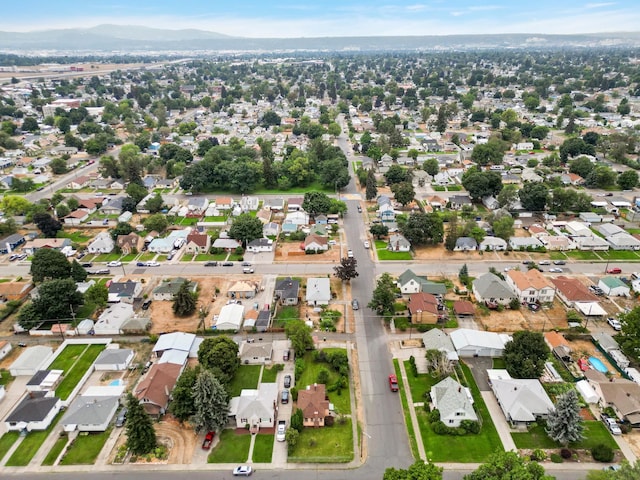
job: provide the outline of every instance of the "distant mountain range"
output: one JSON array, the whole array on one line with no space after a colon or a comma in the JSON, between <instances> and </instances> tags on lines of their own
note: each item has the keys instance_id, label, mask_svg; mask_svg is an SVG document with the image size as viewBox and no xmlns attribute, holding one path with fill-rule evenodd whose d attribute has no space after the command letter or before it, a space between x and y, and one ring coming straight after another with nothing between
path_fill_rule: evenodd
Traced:
<instances>
[{"instance_id":1,"label":"distant mountain range","mask_svg":"<svg viewBox=\"0 0 640 480\"><path fill-rule=\"evenodd\" d=\"M414 50L510 48L597 47L611 47L618 46L635 47L640 46L640 32L599 33L566 35L522 34L470 35L426 36L290 38L257 38L233 37L213 32L194 29L172 30L126 25L100 25L90 28L59 29L27 32L0 32L0 50L22 52L31 51L118 52L171 51L175 52L222 51L289 51L300 50L323 51L349 51Z\"/></svg>"}]
</instances>

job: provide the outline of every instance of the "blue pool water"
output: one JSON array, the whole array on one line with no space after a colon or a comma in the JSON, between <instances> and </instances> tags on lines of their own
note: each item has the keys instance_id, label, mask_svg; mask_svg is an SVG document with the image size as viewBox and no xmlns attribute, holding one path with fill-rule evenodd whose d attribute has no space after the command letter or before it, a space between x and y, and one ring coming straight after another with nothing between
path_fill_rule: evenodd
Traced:
<instances>
[{"instance_id":1,"label":"blue pool water","mask_svg":"<svg viewBox=\"0 0 640 480\"><path fill-rule=\"evenodd\" d=\"M109 383L109 386L120 386L122 385L122 381L120 378Z\"/></svg>"},{"instance_id":2,"label":"blue pool water","mask_svg":"<svg viewBox=\"0 0 640 480\"><path fill-rule=\"evenodd\" d=\"M601 360L595 357L589 357L589 361L592 366L597 370L602 373L606 373L609 371L608 370Z\"/></svg>"}]
</instances>

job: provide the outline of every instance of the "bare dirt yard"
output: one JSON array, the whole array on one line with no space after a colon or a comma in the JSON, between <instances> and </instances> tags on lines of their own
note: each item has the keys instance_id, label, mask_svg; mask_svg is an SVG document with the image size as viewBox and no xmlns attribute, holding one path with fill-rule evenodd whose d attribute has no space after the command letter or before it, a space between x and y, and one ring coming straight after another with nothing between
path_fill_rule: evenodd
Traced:
<instances>
[{"instance_id":1,"label":"bare dirt yard","mask_svg":"<svg viewBox=\"0 0 640 480\"><path fill-rule=\"evenodd\" d=\"M567 328L566 311L556 299L551 308L543 308L535 313L524 307L519 310L506 309L501 312L492 310L489 315L477 315L475 320L487 330L495 332L511 332L519 330L546 331L556 328Z\"/></svg>"},{"instance_id":2,"label":"bare dirt yard","mask_svg":"<svg viewBox=\"0 0 640 480\"><path fill-rule=\"evenodd\" d=\"M593 356L601 360L613 376L619 376L618 372L590 340L571 340L569 343L572 350L572 356L575 360L583 357L587 358Z\"/></svg>"},{"instance_id":3,"label":"bare dirt yard","mask_svg":"<svg viewBox=\"0 0 640 480\"><path fill-rule=\"evenodd\" d=\"M337 263L340 259L340 249L339 245L334 246L329 248L329 250L322 253L309 255L304 254L300 247L300 242L279 242L276 249L274 261L279 262L306 263Z\"/></svg>"}]
</instances>

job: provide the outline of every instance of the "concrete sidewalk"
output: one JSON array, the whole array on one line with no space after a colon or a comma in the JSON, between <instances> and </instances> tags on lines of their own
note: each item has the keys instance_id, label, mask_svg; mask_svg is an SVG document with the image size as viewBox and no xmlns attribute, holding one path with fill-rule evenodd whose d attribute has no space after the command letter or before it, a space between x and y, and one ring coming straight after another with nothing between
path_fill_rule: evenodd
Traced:
<instances>
[{"instance_id":1,"label":"concrete sidewalk","mask_svg":"<svg viewBox=\"0 0 640 480\"><path fill-rule=\"evenodd\" d=\"M423 460L428 460L425 451L424 446L420 432L420 427L417 418L413 402L407 401L413 429L415 436L419 458ZM407 400L412 399L408 378L403 361L398 362L400 369L404 389Z\"/></svg>"}]
</instances>

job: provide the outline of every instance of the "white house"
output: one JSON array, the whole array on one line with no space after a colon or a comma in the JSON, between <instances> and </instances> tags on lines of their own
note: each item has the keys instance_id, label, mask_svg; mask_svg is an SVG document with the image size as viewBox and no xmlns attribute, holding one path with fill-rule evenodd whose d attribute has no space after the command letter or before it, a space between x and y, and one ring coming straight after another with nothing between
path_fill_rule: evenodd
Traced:
<instances>
[{"instance_id":1,"label":"white house","mask_svg":"<svg viewBox=\"0 0 640 480\"><path fill-rule=\"evenodd\" d=\"M100 353L94 363L95 370L104 371L122 371L127 369L133 359L135 354L133 350L129 349L110 348L108 347Z\"/></svg>"},{"instance_id":2,"label":"white house","mask_svg":"<svg viewBox=\"0 0 640 480\"><path fill-rule=\"evenodd\" d=\"M92 396L80 395L70 404L61 421L64 431L69 432L77 430L81 432L102 432L106 431L119 406L119 396Z\"/></svg>"},{"instance_id":3,"label":"white house","mask_svg":"<svg viewBox=\"0 0 640 480\"><path fill-rule=\"evenodd\" d=\"M235 422L237 428L244 428L248 425L251 432L257 432L261 428L273 428L275 424L276 410L278 403L278 385L275 383L261 383L258 389L243 389L239 397L233 397L230 402L229 409L229 415Z\"/></svg>"},{"instance_id":4,"label":"white house","mask_svg":"<svg viewBox=\"0 0 640 480\"><path fill-rule=\"evenodd\" d=\"M22 399L5 420L5 425L8 431L39 431L47 429L59 411L62 405L61 400L55 396L51 396L49 392L42 391L38 392L31 392Z\"/></svg>"},{"instance_id":5,"label":"white house","mask_svg":"<svg viewBox=\"0 0 640 480\"><path fill-rule=\"evenodd\" d=\"M274 248L274 244L273 240L266 238L260 238L252 241L247 244L247 251L255 253L266 252L271 252Z\"/></svg>"},{"instance_id":6,"label":"white house","mask_svg":"<svg viewBox=\"0 0 640 480\"><path fill-rule=\"evenodd\" d=\"M538 302L543 303L549 303L553 301L555 294L555 289L552 283L537 269L531 269L525 272L518 270L510 270L506 276L506 281L509 286L516 294L521 302L534 303Z\"/></svg>"},{"instance_id":7,"label":"white house","mask_svg":"<svg viewBox=\"0 0 640 480\"><path fill-rule=\"evenodd\" d=\"M466 329L462 328L451 332L450 337L460 357L501 357L503 353L505 344L511 339L508 335L476 330Z\"/></svg>"},{"instance_id":8,"label":"white house","mask_svg":"<svg viewBox=\"0 0 640 480\"><path fill-rule=\"evenodd\" d=\"M330 283L329 278L309 278L307 282L306 297L306 301L308 305L313 306L328 305L331 298Z\"/></svg>"},{"instance_id":9,"label":"white house","mask_svg":"<svg viewBox=\"0 0 640 480\"><path fill-rule=\"evenodd\" d=\"M88 251L92 253L109 253L114 250L115 245L114 241L111 236L108 232L105 231L98 234L88 246Z\"/></svg>"},{"instance_id":10,"label":"white house","mask_svg":"<svg viewBox=\"0 0 640 480\"><path fill-rule=\"evenodd\" d=\"M503 239L499 237L487 236L482 240L479 246L479 251L503 251L507 249L507 242Z\"/></svg>"},{"instance_id":11,"label":"white house","mask_svg":"<svg viewBox=\"0 0 640 480\"><path fill-rule=\"evenodd\" d=\"M396 252L409 252L411 248L411 244L403 235L399 234L395 234L390 236L389 241L387 248L388 250Z\"/></svg>"},{"instance_id":12,"label":"white house","mask_svg":"<svg viewBox=\"0 0 640 480\"><path fill-rule=\"evenodd\" d=\"M216 322L212 328L219 331L239 331L242 324L244 313L244 306L233 303L222 307L219 314Z\"/></svg>"},{"instance_id":13,"label":"white house","mask_svg":"<svg viewBox=\"0 0 640 480\"><path fill-rule=\"evenodd\" d=\"M608 276L600 279L598 285L604 292L607 296L623 296L628 297L630 295L631 288L619 279L620 278Z\"/></svg>"},{"instance_id":14,"label":"white house","mask_svg":"<svg viewBox=\"0 0 640 480\"><path fill-rule=\"evenodd\" d=\"M430 393L434 408L438 410L440 414L440 419L447 427L458 428L463 420L477 421L478 418L473 407L473 398L469 389L464 387L451 377L447 377L432 387Z\"/></svg>"},{"instance_id":15,"label":"white house","mask_svg":"<svg viewBox=\"0 0 640 480\"><path fill-rule=\"evenodd\" d=\"M134 316L134 310L132 304L121 302L112 305L101 314L94 325L94 331L96 335L117 335L121 334L122 325Z\"/></svg>"},{"instance_id":16,"label":"white house","mask_svg":"<svg viewBox=\"0 0 640 480\"><path fill-rule=\"evenodd\" d=\"M293 211L288 213L287 213L285 218L284 223L299 225L309 225L309 216L306 212L302 211Z\"/></svg>"}]
</instances>

